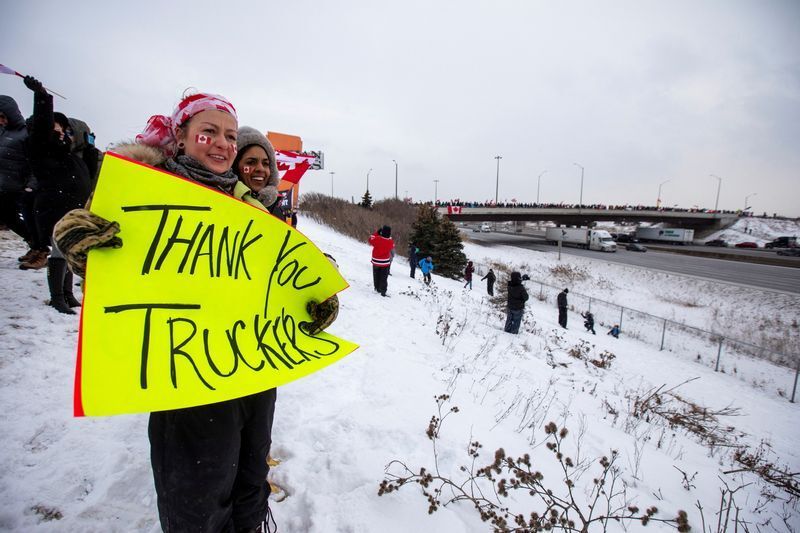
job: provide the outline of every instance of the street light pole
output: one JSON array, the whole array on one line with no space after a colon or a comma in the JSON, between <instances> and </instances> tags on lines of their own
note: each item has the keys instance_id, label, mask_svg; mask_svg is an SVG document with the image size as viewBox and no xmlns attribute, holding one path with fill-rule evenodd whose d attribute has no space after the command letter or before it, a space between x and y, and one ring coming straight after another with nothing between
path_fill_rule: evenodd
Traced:
<instances>
[{"instance_id":1,"label":"street light pole","mask_svg":"<svg viewBox=\"0 0 800 533\"><path fill-rule=\"evenodd\" d=\"M395 159L393 161L394 163L396 168L395 177L395 199L398 199L398 164Z\"/></svg>"},{"instance_id":2,"label":"street light pole","mask_svg":"<svg viewBox=\"0 0 800 533\"><path fill-rule=\"evenodd\" d=\"M330 171L329 173L331 176L331 197L335 196L334 195L334 182L333 177L335 173L334 171Z\"/></svg>"},{"instance_id":3,"label":"street light pole","mask_svg":"<svg viewBox=\"0 0 800 533\"><path fill-rule=\"evenodd\" d=\"M581 179L580 194L579 205L579 209L582 208L582 195L583 191L584 175L584 167L581 165L577 163L572 163L577 166L581 169Z\"/></svg>"},{"instance_id":4,"label":"street light pole","mask_svg":"<svg viewBox=\"0 0 800 533\"><path fill-rule=\"evenodd\" d=\"M661 203L661 189L663 185L672 180L670 179L667 180L659 184L658 192L657 201L656 207L659 208Z\"/></svg>"},{"instance_id":5,"label":"street light pole","mask_svg":"<svg viewBox=\"0 0 800 533\"><path fill-rule=\"evenodd\" d=\"M433 181L435 185L435 192L434 201L434 205L435 207L437 200L438 202L438 184L439 180L438 179L434 179Z\"/></svg>"},{"instance_id":6,"label":"street light pole","mask_svg":"<svg viewBox=\"0 0 800 533\"><path fill-rule=\"evenodd\" d=\"M536 200L537 206L539 203L539 199L540 187L541 177L547 172L549 171L545 170L538 176L537 185L537 202Z\"/></svg>"},{"instance_id":7,"label":"street light pole","mask_svg":"<svg viewBox=\"0 0 800 533\"><path fill-rule=\"evenodd\" d=\"M718 176L711 174L710 175L710 176L716 178L718 181L718 186L715 205L714 212L718 211L718 206L720 193L722 178Z\"/></svg>"},{"instance_id":8,"label":"street light pole","mask_svg":"<svg viewBox=\"0 0 800 533\"><path fill-rule=\"evenodd\" d=\"M747 209L751 206L748 206L748 201L750 197L757 195L757 193L752 193L746 196L745 195L744 210L742 211L747 211Z\"/></svg>"},{"instance_id":9,"label":"street light pole","mask_svg":"<svg viewBox=\"0 0 800 533\"><path fill-rule=\"evenodd\" d=\"M499 156L494 156L497 161L497 167L496 188L496 192L495 205L496 207L498 203L499 181L499 167L500 159L502 159L502 157L498 155Z\"/></svg>"}]
</instances>

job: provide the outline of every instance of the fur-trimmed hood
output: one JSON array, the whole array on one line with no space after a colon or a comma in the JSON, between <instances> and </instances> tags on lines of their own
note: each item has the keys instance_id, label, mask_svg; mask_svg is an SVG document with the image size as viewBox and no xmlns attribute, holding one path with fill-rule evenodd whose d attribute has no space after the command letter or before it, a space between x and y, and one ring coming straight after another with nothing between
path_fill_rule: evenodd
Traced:
<instances>
[{"instance_id":1,"label":"fur-trimmed hood","mask_svg":"<svg viewBox=\"0 0 800 533\"><path fill-rule=\"evenodd\" d=\"M136 143L131 141L124 141L119 143L114 144L109 147L108 151L144 164L155 167L162 167L167 158L159 148Z\"/></svg>"}]
</instances>

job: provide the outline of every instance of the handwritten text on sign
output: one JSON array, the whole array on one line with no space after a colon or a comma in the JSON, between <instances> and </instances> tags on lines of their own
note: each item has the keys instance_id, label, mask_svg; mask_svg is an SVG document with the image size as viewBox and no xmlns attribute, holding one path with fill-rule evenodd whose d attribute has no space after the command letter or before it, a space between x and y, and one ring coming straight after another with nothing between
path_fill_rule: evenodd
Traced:
<instances>
[{"instance_id":1,"label":"handwritten text on sign","mask_svg":"<svg viewBox=\"0 0 800 533\"><path fill-rule=\"evenodd\" d=\"M337 270L305 236L261 210L197 184L124 159L109 153L105 158L91 208L98 215L120 223L123 248L92 250L89 255L76 380L75 405L76 415L105 415L163 410L211 403L248 395L290 382L323 368L350 353L357 345L325 333L309 334L302 324L312 321L305 308L309 301L322 301L348 286Z\"/></svg>"}]
</instances>

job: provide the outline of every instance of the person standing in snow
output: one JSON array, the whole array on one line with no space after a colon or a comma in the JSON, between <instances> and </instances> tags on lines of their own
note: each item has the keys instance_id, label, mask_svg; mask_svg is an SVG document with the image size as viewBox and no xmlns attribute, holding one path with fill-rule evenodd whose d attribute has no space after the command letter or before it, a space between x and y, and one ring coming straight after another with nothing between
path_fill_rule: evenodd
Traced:
<instances>
[{"instance_id":1,"label":"person standing in snow","mask_svg":"<svg viewBox=\"0 0 800 533\"><path fill-rule=\"evenodd\" d=\"M267 457L269 453L276 395L275 388L244 397L206 405L150 413L148 430L151 447L151 457L160 523L164 531L201 531L216 532L265 531L270 516L268 502L269 493ZM200 93L185 96L170 116L152 116L144 132L136 138L136 144L117 145L114 150L121 155L167 171L233 197L260 209L266 210L232 170L237 148L238 121L234 106L221 96ZM119 247L122 243L116 235L121 227L85 210L76 210L67 214L56 226L54 233L57 245L63 250L75 272L85 273L86 251L95 247ZM314 321L304 327L309 334L314 334L331 324L336 317L339 305L323 305L336 299L332 297L310 311Z\"/></svg>"},{"instance_id":2,"label":"person standing in snow","mask_svg":"<svg viewBox=\"0 0 800 533\"><path fill-rule=\"evenodd\" d=\"M83 160L72 152L72 132L68 118L64 115L53 111L53 97L44 88L41 82L30 76L25 76L24 83L34 94L34 107L33 120L28 143L31 167L39 185L34 202L34 213L39 242L48 242L51 238L55 224L69 211L83 207L89 198L90 190L90 179L89 172ZM67 267L66 261L57 247L53 247L51 256L44 255L20 264L20 269L47 267L47 278L50 295L49 305L64 314L75 314L72 308L80 305L72 292L73 278Z\"/></svg>"},{"instance_id":3,"label":"person standing in snow","mask_svg":"<svg viewBox=\"0 0 800 533\"><path fill-rule=\"evenodd\" d=\"M429 256L419 262L419 266L423 274L423 280L426 285L430 285L431 281L431 273L434 269L432 258Z\"/></svg>"},{"instance_id":4,"label":"person standing in snow","mask_svg":"<svg viewBox=\"0 0 800 533\"><path fill-rule=\"evenodd\" d=\"M22 205L25 187L30 175L30 170L25 145L28 135L25 121L15 100L11 96L0 95L0 222L27 242L30 249L23 257L22 261L26 261L35 252L42 253L47 257L47 250L40 251L33 248L33 240L29 234L28 229L21 216Z\"/></svg>"},{"instance_id":5,"label":"person standing in snow","mask_svg":"<svg viewBox=\"0 0 800 533\"><path fill-rule=\"evenodd\" d=\"M504 331L513 334L518 334L524 312L525 302L530 298L522 283L521 273L514 271L511 274L507 289L507 318Z\"/></svg>"},{"instance_id":6,"label":"person standing in snow","mask_svg":"<svg viewBox=\"0 0 800 533\"><path fill-rule=\"evenodd\" d=\"M496 276L491 268L490 268L488 272L485 276L481 278L481 281L487 280L487 291L489 296L494 296L493 287L496 280Z\"/></svg>"},{"instance_id":7,"label":"person standing in snow","mask_svg":"<svg viewBox=\"0 0 800 533\"><path fill-rule=\"evenodd\" d=\"M410 269L410 277L415 278L415 273L418 263L418 259L417 255L419 250L413 243L409 245L408 253L408 257Z\"/></svg>"},{"instance_id":8,"label":"person standing in snow","mask_svg":"<svg viewBox=\"0 0 800 533\"><path fill-rule=\"evenodd\" d=\"M467 265L465 268L464 275L465 283L464 287L465 289L468 285L471 291L472 288L472 276L474 272L474 267L472 261L468 261Z\"/></svg>"},{"instance_id":9,"label":"person standing in snow","mask_svg":"<svg viewBox=\"0 0 800 533\"><path fill-rule=\"evenodd\" d=\"M557 303L559 315L558 316L558 322L562 328L567 329L567 312L568 308L567 295L569 291L566 287L557 297Z\"/></svg>"},{"instance_id":10,"label":"person standing in snow","mask_svg":"<svg viewBox=\"0 0 800 533\"><path fill-rule=\"evenodd\" d=\"M372 256L371 261L373 268L373 279L375 291L386 297L386 293L388 288L388 277L394 246L394 242L391 236L391 227L385 225L369 237L369 243L372 247Z\"/></svg>"},{"instance_id":11,"label":"person standing in snow","mask_svg":"<svg viewBox=\"0 0 800 533\"><path fill-rule=\"evenodd\" d=\"M587 332L591 332L592 334L596 334L594 327L594 319L593 314L589 311L580 315L585 319L584 325Z\"/></svg>"}]
</instances>

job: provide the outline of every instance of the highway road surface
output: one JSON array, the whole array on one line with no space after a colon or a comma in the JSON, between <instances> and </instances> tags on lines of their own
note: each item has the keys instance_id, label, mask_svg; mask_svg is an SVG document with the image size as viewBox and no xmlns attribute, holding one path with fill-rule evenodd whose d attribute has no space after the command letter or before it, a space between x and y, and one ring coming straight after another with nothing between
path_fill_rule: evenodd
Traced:
<instances>
[{"instance_id":1,"label":"highway road surface","mask_svg":"<svg viewBox=\"0 0 800 533\"><path fill-rule=\"evenodd\" d=\"M613 254L567 246L562 246L562 254L576 255L657 270L724 282L796 294L800 294L800 268L766 265L745 262L683 255L655 250L649 250L644 253L624 250L624 246ZM503 245L514 246L549 253L557 253L557 247L546 243L542 238L529 235L524 236L508 233L474 233L471 228L462 228L463 235L476 243L487 246ZM800 267L800 258L788 258L797 260Z\"/></svg>"}]
</instances>

